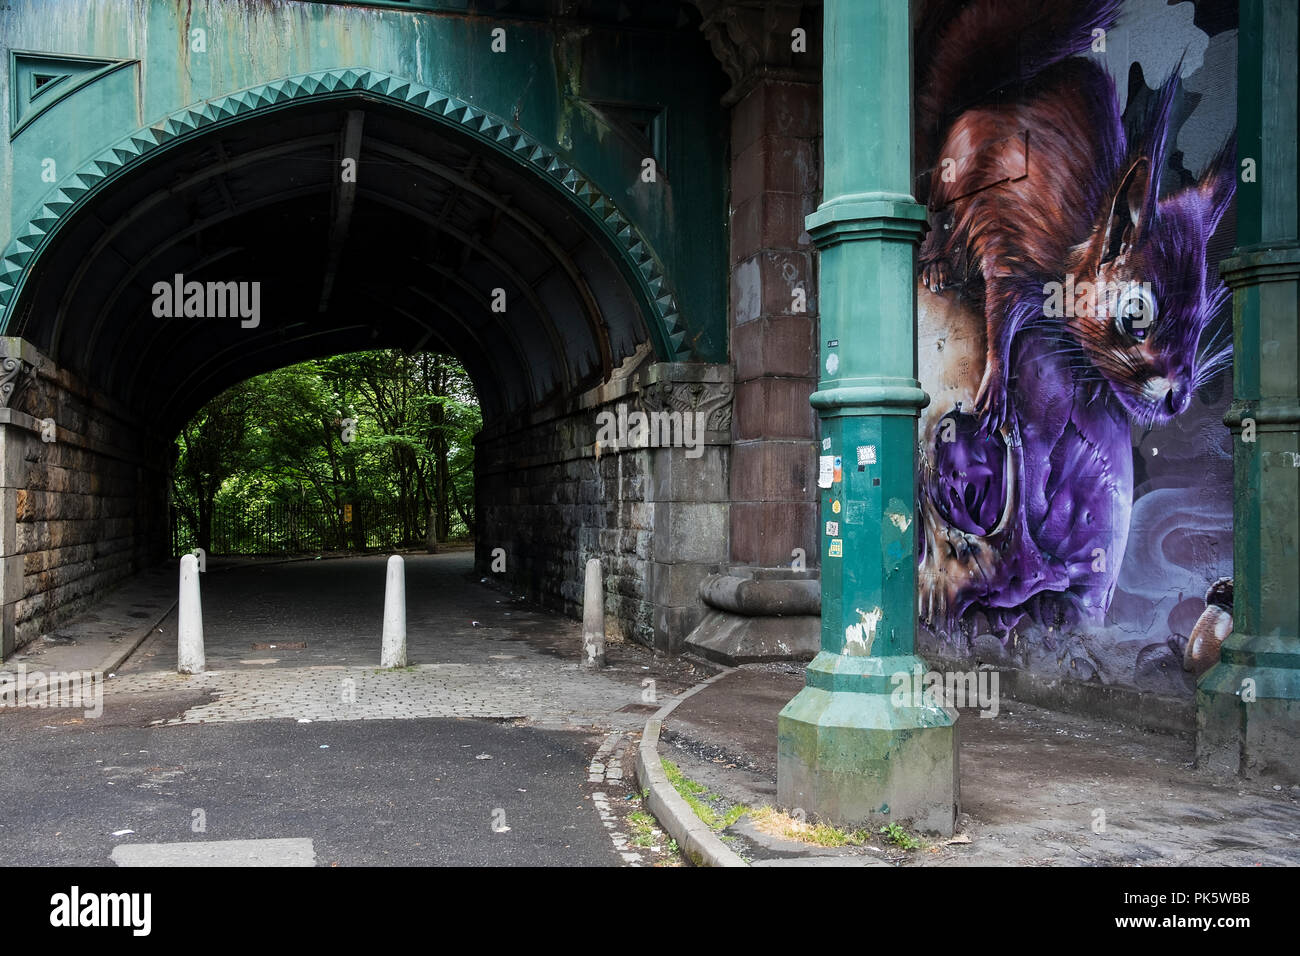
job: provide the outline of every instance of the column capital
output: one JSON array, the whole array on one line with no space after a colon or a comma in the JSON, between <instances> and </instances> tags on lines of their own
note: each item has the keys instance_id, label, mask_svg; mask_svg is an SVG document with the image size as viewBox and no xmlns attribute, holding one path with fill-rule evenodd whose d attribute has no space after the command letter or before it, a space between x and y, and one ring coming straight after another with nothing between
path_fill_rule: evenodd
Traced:
<instances>
[{"instance_id":1,"label":"column capital","mask_svg":"<svg viewBox=\"0 0 1300 956\"><path fill-rule=\"evenodd\" d=\"M1234 289L1266 282L1277 282L1294 281L1300 279L1300 242L1272 242L1236 248L1232 257L1221 261L1219 265L1219 272L1224 281Z\"/></svg>"},{"instance_id":2,"label":"column capital","mask_svg":"<svg viewBox=\"0 0 1300 956\"><path fill-rule=\"evenodd\" d=\"M909 195L890 193L864 193L837 197L823 204L805 219L805 227L819 249L824 249L844 241L876 239L909 241L918 244L926 230L927 210Z\"/></svg>"}]
</instances>

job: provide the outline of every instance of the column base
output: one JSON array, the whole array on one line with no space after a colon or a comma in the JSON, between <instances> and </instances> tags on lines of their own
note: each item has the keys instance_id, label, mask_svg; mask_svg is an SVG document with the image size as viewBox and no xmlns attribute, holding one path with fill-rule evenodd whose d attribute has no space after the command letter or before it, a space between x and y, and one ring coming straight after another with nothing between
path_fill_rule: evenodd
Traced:
<instances>
[{"instance_id":1,"label":"column base","mask_svg":"<svg viewBox=\"0 0 1300 956\"><path fill-rule=\"evenodd\" d=\"M1300 761L1297 757L1296 741L1300 736L1300 643L1294 635L1249 635L1234 633L1223 644L1220 661L1201 678L1196 692L1197 710L1196 760L1198 768L1287 783L1300 783Z\"/></svg>"},{"instance_id":2,"label":"column base","mask_svg":"<svg viewBox=\"0 0 1300 956\"><path fill-rule=\"evenodd\" d=\"M706 614L685 642L687 649L708 659L728 666L771 661L794 660L811 661L819 651L821 642L820 583L817 570L796 570L787 566L771 567L727 565L720 574L706 576L699 588L699 595L706 605Z\"/></svg>"},{"instance_id":3,"label":"column base","mask_svg":"<svg viewBox=\"0 0 1300 956\"><path fill-rule=\"evenodd\" d=\"M907 825L921 832L952 836L959 805L957 714L950 709L930 706L899 706L880 684L889 673L924 671L924 663L912 656L893 658L854 658L822 652L809 667L809 684L782 710L778 718L778 803L785 808L801 808L811 817L843 827L877 827L891 822ZM864 682L876 686L867 691L824 689L813 684L842 685L844 667L866 677L863 665L878 672Z\"/></svg>"}]
</instances>

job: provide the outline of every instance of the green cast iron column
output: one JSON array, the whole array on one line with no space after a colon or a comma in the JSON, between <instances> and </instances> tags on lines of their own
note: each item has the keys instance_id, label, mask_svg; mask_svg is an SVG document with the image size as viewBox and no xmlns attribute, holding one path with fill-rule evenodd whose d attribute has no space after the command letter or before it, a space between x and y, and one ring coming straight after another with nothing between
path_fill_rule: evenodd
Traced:
<instances>
[{"instance_id":1,"label":"green cast iron column","mask_svg":"<svg viewBox=\"0 0 1300 956\"><path fill-rule=\"evenodd\" d=\"M824 203L805 223L820 250L821 384L810 400L822 419L822 464L831 466L831 485L821 491L822 650L807 668L807 686L780 712L778 734L778 797L781 804L839 824L905 822L927 831L951 834L957 807L957 731L954 712L893 695L926 667L914 654L916 565L914 534L914 464L917 417L928 401L916 378L914 257L926 213L911 195L911 42L908 4L892 0L827 0L824 9Z\"/></svg>"},{"instance_id":2,"label":"green cast iron column","mask_svg":"<svg viewBox=\"0 0 1300 956\"><path fill-rule=\"evenodd\" d=\"M1238 159L1243 165L1237 189L1238 246L1219 270L1234 291L1234 402L1225 419L1234 437L1234 631L1223 643L1220 662L1200 678L1197 693L1197 765L1223 771L1300 782L1300 535L1300 341L1300 211L1297 204L1297 104L1300 100L1297 78L1298 18L1295 0L1241 0L1238 46Z\"/></svg>"}]
</instances>

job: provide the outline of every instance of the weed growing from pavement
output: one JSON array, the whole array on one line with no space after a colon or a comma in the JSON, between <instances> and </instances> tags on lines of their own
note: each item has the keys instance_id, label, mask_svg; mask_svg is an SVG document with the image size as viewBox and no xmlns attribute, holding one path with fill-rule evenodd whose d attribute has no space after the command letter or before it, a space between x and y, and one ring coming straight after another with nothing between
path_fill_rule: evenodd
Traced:
<instances>
[{"instance_id":1,"label":"weed growing from pavement","mask_svg":"<svg viewBox=\"0 0 1300 956\"><path fill-rule=\"evenodd\" d=\"M670 782L699 818L713 830L723 830L735 823L739 818L749 811L748 807L736 803L719 811L712 806L709 801L718 799L702 785L685 777L677 766L667 759L662 759L662 765Z\"/></svg>"},{"instance_id":2,"label":"weed growing from pavement","mask_svg":"<svg viewBox=\"0 0 1300 956\"><path fill-rule=\"evenodd\" d=\"M636 846L646 848L653 848L656 843L655 836L657 829L657 822L651 814L638 810L628 814L627 821L633 832L631 843Z\"/></svg>"},{"instance_id":3,"label":"weed growing from pavement","mask_svg":"<svg viewBox=\"0 0 1300 956\"><path fill-rule=\"evenodd\" d=\"M888 841L905 850L919 849L925 846L924 842L910 834L900 825L893 822L882 827L877 833L886 837Z\"/></svg>"},{"instance_id":4,"label":"weed growing from pavement","mask_svg":"<svg viewBox=\"0 0 1300 956\"><path fill-rule=\"evenodd\" d=\"M868 830L845 831L825 823L811 823L794 817L773 807L764 805L751 811L751 818L759 829L765 832L788 839L826 847L863 846L872 836Z\"/></svg>"},{"instance_id":5,"label":"weed growing from pavement","mask_svg":"<svg viewBox=\"0 0 1300 956\"><path fill-rule=\"evenodd\" d=\"M675 839L664 840L666 836L655 817L647 811L639 808L628 813L625 820L631 831L631 844L639 848L651 851L657 855L653 865L657 867L679 867L685 864ZM644 789L637 793L626 798L643 807L649 795L648 789Z\"/></svg>"},{"instance_id":6,"label":"weed growing from pavement","mask_svg":"<svg viewBox=\"0 0 1300 956\"><path fill-rule=\"evenodd\" d=\"M869 829L843 830L826 823L812 823L767 805L750 810L750 815L756 827L766 833L792 840L830 848L866 845L872 841L873 835ZM881 827L877 832L886 842L904 850L925 849L927 844L898 824L892 823Z\"/></svg>"},{"instance_id":7,"label":"weed growing from pavement","mask_svg":"<svg viewBox=\"0 0 1300 956\"><path fill-rule=\"evenodd\" d=\"M714 831L723 831L747 813L757 829L783 838L829 848L865 846L873 842L874 834L870 829L843 830L827 823L812 823L768 805L754 807L738 804L728 804L701 784L686 777L677 765L666 759L661 759L662 765L670 783L701 820ZM905 851L927 848L927 844L898 824L892 823L879 828L878 834L885 842ZM643 800L648 793L642 790Z\"/></svg>"}]
</instances>

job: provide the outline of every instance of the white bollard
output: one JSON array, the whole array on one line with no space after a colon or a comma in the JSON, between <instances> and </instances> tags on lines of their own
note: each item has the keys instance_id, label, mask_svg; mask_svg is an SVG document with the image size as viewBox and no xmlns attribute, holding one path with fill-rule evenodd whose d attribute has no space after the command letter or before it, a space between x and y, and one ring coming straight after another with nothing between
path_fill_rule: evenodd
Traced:
<instances>
[{"instance_id":1,"label":"white bollard","mask_svg":"<svg viewBox=\"0 0 1300 956\"><path fill-rule=\"evenodd\" d=\"M380 666L384 668L405 667L407 662L406 645L406 617L404 563L401 555L393 555L388 559L384 610L383 629Z\"/></svg>"},{"instance_id":2,"label":"white bollard","mask_svg":"<svg viewBox=\"0 0 1300 956\"><path fill-rule=\"evenodd\" d=\"M178 672L184 674L197 674L205 671L205 654L199 578L199 564L197 556L191 553L181 556L180 563L178 617Z\"/></svg>"},{"instance_id":3,"label":"white bollard","mask_svg":"<svg viewBox=\"0 0 1300 956\"><path fill-rule=\"evenodd\" d=\"M597 668L605 666L606 652L604 617L604 593L600 559L593 558L588 560L585 571L583 614L583 637L582 668Z\"/></svg>"}]
</instances>

